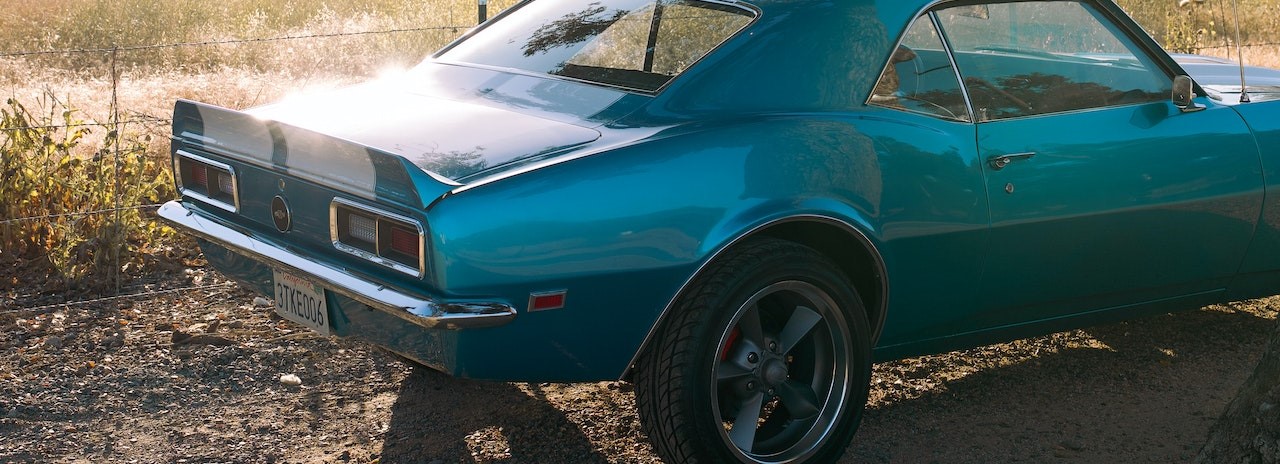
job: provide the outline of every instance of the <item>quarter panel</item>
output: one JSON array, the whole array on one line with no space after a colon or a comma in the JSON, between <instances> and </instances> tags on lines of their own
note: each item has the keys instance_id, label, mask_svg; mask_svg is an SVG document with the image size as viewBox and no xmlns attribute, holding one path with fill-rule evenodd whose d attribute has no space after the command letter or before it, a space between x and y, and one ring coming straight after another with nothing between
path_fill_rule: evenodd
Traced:
<instances>
[{"instance_id":1,"label":"quarter panel","mask_svg":"<svg viewBox=\"0 0 1280 464\"><path fill-rule=\"evenodd\" d=\"M564 162L463 191L436 203L428 213L439 281L447 297L495 296L520 306L530 293L568 289L565 309L531 313L522 311L513 323L499 328L465 332L459 343L461 371L480 378L479 352L506 350L513 359L503 377L566 380L616 378L625 368L660 315L697 268L727 244L760 225L790 216L821 215L856 225L881 248L891 276L902 275L901 285L893 286L886 342L921 336L925 326L942 331L946 321L971 312L986 229L986 200L973 146L973 126L887 110L863 114L792 115L667 130L640 144ZM852 236L847 246L863 246Z\"/></svg>"}]
</instances>

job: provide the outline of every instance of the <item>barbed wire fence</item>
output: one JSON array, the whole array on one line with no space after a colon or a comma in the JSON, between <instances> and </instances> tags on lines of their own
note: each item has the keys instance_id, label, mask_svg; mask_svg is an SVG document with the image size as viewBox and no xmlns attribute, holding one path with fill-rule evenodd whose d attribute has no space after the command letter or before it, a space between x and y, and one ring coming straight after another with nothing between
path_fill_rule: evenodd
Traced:
<instances>
[{"instance_id":1,"label":"barbed wire fence","mask_svg":"<svg viewBox=\"0 0 1280 464\"><path fill-rule=\"evenodd\" d=\"M53 117L40 121L25 120L26 124L0 126L0 149L17 133L38 133L47 135L49 131L69 131L98 128L108 131L109 135L92 160L107 168L113 178L110 182L112 200L110 206L67 212L52 212L16 217L0 217L0 228L29 223L51 226L60 221L74 221L93 216L113 215L118 223L121 213L136 211L152 214L163 202L147 202L140 204L126 204L122 194L121 158L124 134L137 128L163 130L167 133L171 118L123 108L120 101L122 56L132 53L160 50L242 45L409 34L443 33L452 38L474 25L448 25L346 32L287 35L267 37L84 48L0 51L0 59L28 59L46 56L74 56L97 57L106 62L104 79L109 84L110 94L106 117L58 124ZM206 290L232 286L229 282L207 285L192 285L160 289L122 287L119 253L113 253L111 263L111 293L72 301L50 301L51 295L19 295L4 291L5 284L0 284L0 313L40 314L71 308L82 308L105 302L152 297L163 294ZM15 200L10 198L0 198L0 202ZM0 247L9 246L0 240Z\"/></svg>"}]
</instances>

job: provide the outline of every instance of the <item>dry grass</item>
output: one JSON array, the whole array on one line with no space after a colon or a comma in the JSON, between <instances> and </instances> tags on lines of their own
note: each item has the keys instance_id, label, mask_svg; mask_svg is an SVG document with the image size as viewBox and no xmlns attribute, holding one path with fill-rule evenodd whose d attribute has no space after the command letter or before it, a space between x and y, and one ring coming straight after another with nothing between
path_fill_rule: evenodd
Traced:
<instances>
[{"instance_id":1,"label":"dry grass","mask_svg":"<svg viewBox=\"0 0 1280 464\"><path fill-rule=\"evenodd\" d=\"M234 108L244 108L273 101L288 93L341 85L369 78L384 70L409 67L460 34L476 20L475 1L457 0L418 2L403 0L336 1L332 0L293 0L286 2L264 2L260 0L172 0L157 2L150 0L8 0L0 14L0 53L55 50L95 50L113 47L323 35L426 28L431 30L195 46L180 46L117 52L114 65L118 73L117 97L122 119L167 118L177 98L193 99ZM55 101L67 105L87 122L107 122L112 116L112 54L100 51L47 54L0 58L0 93L28 103L36 113L54 111ZM151 133L151 150L158 155L165 152L167 127L139 123L126 129ZM106 131L93 131L77 149L83 154L95 152ZM490 15L512 4L515 0L490 1ZM39 109L41 99L49 104Z\"/></svg>"},{"instance_id":2,"label":"dry grass","mask_svg":"<svg viewBox=\"0 0 1280 464\"><path fill-rule=\"evenodd\" d=\"M1280 69L1280 46L1255 46L1243 48L1244 62L1252 66L1257 66ZM1200 54L1225 58L1235 61L1238 57L1237 52L1235 47L1208 47L1200 50Z\"/></svg>"},{"instance_id":3,"label":"dry grass","mask_svg":"<svg viewBox=\"0 0 1280 464\"><path fill-rule=\"evenodd\" d=\"M475 22L475 1L459 0L416 2L404 0L292 0L284 2L267 2L260 0L167 0L159 3L153 0L9 0L0 14L0 41L5 51L91 49L310 35L421 28L445 28L437 32L379 35L333 40L326 39L221 47L176 47L131 52L118 57L125 65L194 68L229 65L263 69L286 69L300 64L339 60L351 67L367 64L369 58L399 60L418 59L458 33ZM74 69L99 67L102 61L91 56L75 55L47 55L39 57L39 62ZM512 4L509 0L490 5L492 11Z\"/></svg>"},{"instance_id":4,"label":"dry grass","mask_svg":"<svg viewBox=\"0 0 1280 464\"><path fill-rule=\"evenodd\" d=\"M1154 37L1170 50L1189 52L1198 52L1206 48L1219 47L1234 42L1237 11L1240 21L1241 44L1274 44L1262 48L1275 50L1280 42L1280 4L1273 0L1214 0L1192 1L1181 7L1177 0L1117 0L1118 4L1128 12ZM1231 6L1235 1L1240 5L1238 11Z\"/></svg>"}]
</instances>

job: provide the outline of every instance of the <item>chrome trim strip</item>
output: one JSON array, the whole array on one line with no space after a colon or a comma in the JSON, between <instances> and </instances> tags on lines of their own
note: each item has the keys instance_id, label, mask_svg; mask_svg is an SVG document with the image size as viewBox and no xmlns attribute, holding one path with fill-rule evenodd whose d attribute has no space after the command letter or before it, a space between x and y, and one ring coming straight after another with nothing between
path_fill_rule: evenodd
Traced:
<instances>
[{"instance_id":1,"label":"chrome trim strip","mask_svg":"<svg viewBox=\"0 0 1280 464\"><path fill-rule=\"evenodd\" d=\"M772 226L789 222L804 221L824 222L838 226L853 234L869 251L875 261L876 271L880 277L880 289L882 297L877 311L881 316L876 326L871 327L873 348L881 333L884 322L887 318L889 295L888 275L882 254L866 234L848 222L833 217L814 214L802 214L777 219L758 225L730 240L711 253L685 281L660 313L628 365L618 379L625 379L653 338L658 328L673 308L680 296L684 294L692 282L713 262L735 245L754 235L759 231Z\"/></svg>"},{"instance_id":2,"label":"chrome trim strip","mask_svg":"<svg viewBox=\"0 0 1280 464\"><path fill-rule=\"evenodd\" d=\"M233 229L217 220L201 215L177 201L169 201L157 210L160 217L180 229L262 263L305 278L321 285L326 289L353 299L370 307L427 329L462 329L495 327L510 323L516 316L516 310L506 303L473 301L461 302L443 302L404 293L292 252Z\"/></svg>"},{"instance_id":3,"label":"chrome trim strip","mask_svg":"<svg viewBox=\"0 0 1280 464\"><path fill-rule=\"evenodd\" d=\"M974 106L958 64L955 58L955 52L951 44L949 36L946 32L938 18L936 11L930 11L927 14L944 48L944 53L946 53L959 87L969 113L969 123L974 124L978 124L976 108ZM903 38L905 40L905 32Z\"/></svg>"},{"instance_id":4,"label":"chrome trim strip","mask_svg":"<svg viewBox=\"0 0 1280 464\"><path fill-rule=\"evenodd\" d=\"M333 246L339 250L367 260L419 278L425 277L426 272L425 259L426 253L424 228L420 222L414 219L368 206L340 197L333 197L330 206L330 235ZM417 231L419 251L417 269L384 257L377 253L371 253L340 242L338 233L337 214L338 206L359 210L372 215L378 216L413 226ZM375 250L380 246L377 242L380 237L381 231L375 231Z\"/></svg>"},{"instance_id":5,"label":"chrome trim strip","mask_svg":"<svg viewBox=\"0 0 1280 464\"><path fill-rule=\"evenodd\" d=\"M196 199L211 206L233 213L237 213L239 212L237 208L222 201L211 198L203 194L193 191L185 189L180 189L179 193L183 196Z\"/></svg>"},{"instance_id":6,"label":"chrome trim strip","mask_svg":"<svg viewBox=\"0 0 1280 464\"><path fill-rule=\"evenodd\" d=\"M198 199L213 206L234 213L239 213L240 207L238 176L234 168L227 164L223 163L179 149L174 160L175 177L180 194ZM228 204L224 201L211 198L208 196L185 188L181 181L180 160L184 157L195 162L203 164L226 171L231 177L232 183L232 193L233 204Z\"/></svg>"}]
</instances>

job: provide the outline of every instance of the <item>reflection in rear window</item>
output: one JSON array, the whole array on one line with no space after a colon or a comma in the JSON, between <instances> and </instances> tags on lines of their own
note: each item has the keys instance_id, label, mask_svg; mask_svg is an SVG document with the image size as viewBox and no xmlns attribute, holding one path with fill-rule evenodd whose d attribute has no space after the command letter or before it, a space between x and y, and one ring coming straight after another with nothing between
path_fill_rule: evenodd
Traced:
<instances>
[{"instance_id":1,"label":"reflection in rear window","mask_svg":"<svg viewBox=\"0 0 1280 464\"><path fill-rule=\"evenodd\" d=\"M468 63L542 73L653 93L744 27L754 18L754 12L737 7L707 2L680 0L632 0L603 2L578 0L557 2L539 1L529 3L445 52L439 57L439 61Z\"/></svg>"}]
</instances>

